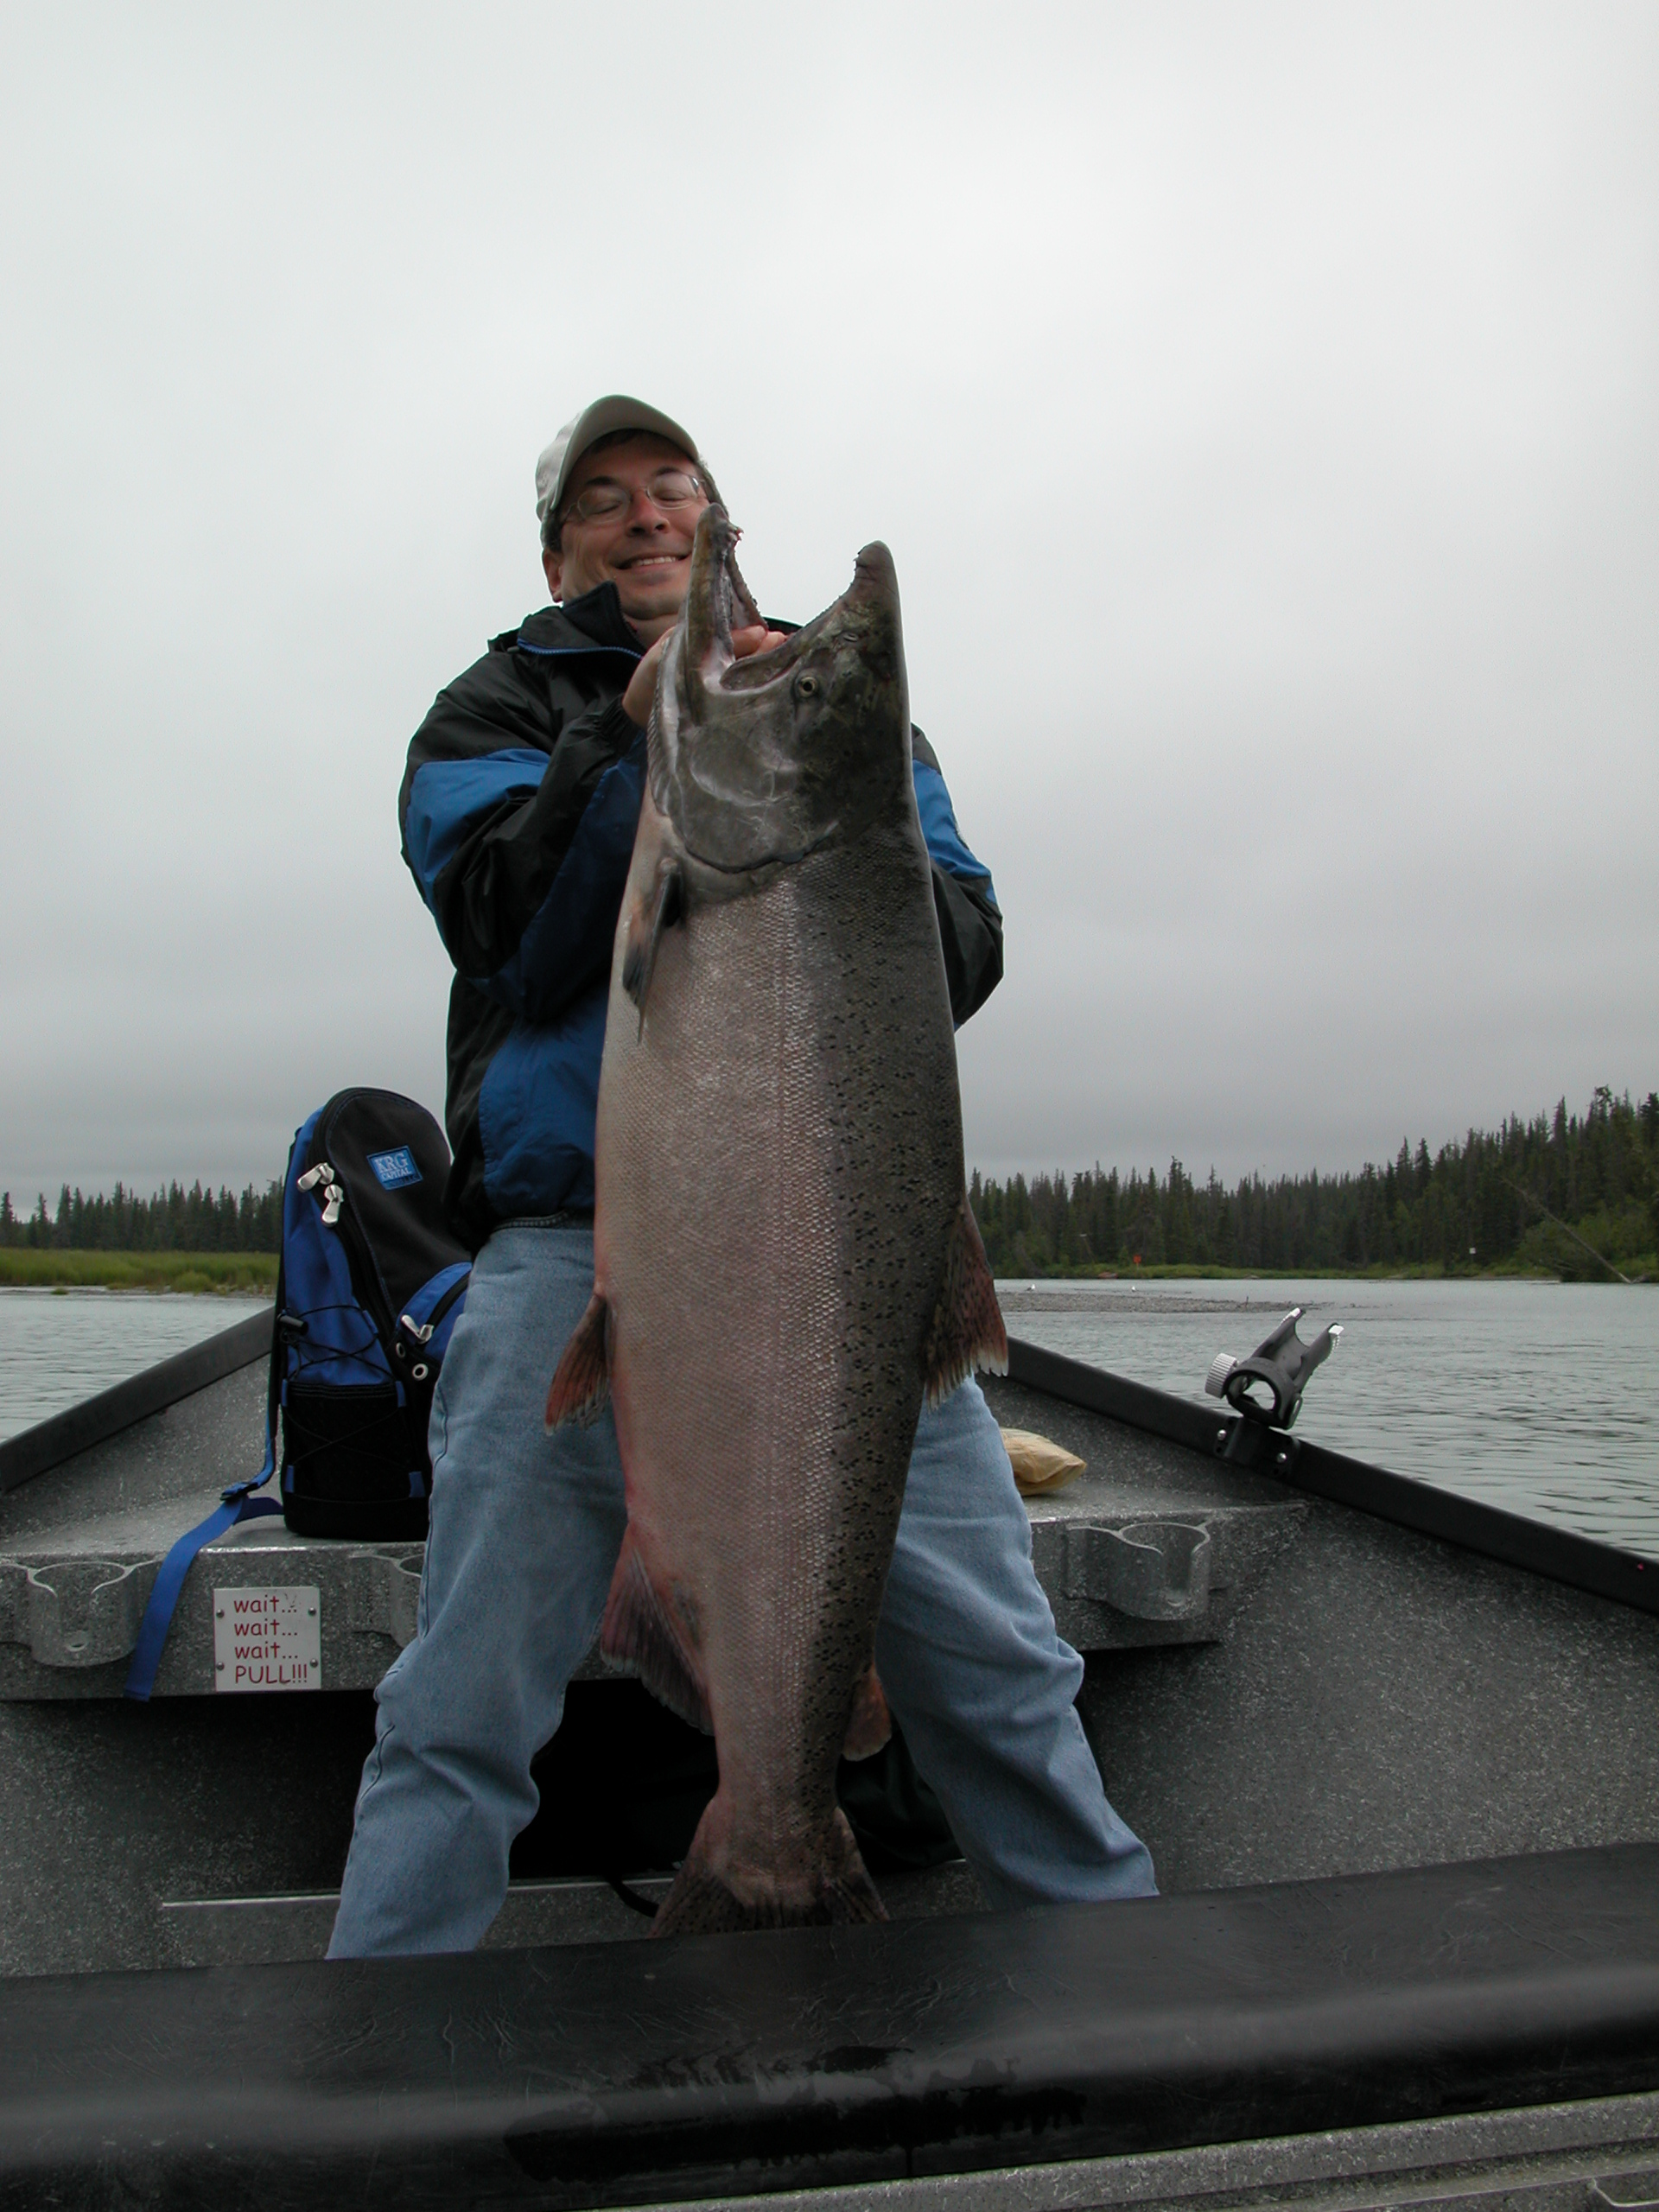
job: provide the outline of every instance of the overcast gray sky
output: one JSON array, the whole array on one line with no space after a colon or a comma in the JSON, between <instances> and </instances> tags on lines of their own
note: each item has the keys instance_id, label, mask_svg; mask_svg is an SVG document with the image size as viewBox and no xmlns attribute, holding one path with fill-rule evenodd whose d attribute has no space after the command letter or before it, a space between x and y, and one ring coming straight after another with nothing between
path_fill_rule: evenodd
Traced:
<instances>
[{"instance_id":1,"label":"overcast gray sky","mask_svg":"<svg viewBox=\"0 0 1659 2212\"><path fill-rule=\"evenodd\" d=\"M406 741L437 689L543 597L531 503L536 451L580 404L614 388L647 397L692 428L745 531L745 569L767 609L805 618L842 588L861 543L887 538L903 587L913 703L1007 914L1007 980L961 1039L969 1156L992 1171L1103 1162L1332 1170L1592 1089L1659 1085L1659 10L1651 6L1317 6L583 8L12 9L0 85L0 478L4 743L0 1182L13 1191L279 1173L295 1122L335 1087L378 1082L441 1106L447 961L398 857L395 800Z\"/></svg>"}]
</instances>

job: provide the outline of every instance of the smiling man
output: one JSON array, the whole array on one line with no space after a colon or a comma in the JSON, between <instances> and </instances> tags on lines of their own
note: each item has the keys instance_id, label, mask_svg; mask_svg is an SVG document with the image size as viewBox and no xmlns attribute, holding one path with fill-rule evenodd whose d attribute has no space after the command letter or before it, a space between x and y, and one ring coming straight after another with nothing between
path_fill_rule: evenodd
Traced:
<instances>
[{"instance_id":1,"label":"smiling man","mask_svg":"<svg viewBox=\"0 0 1659 2212\"><path fill-rule=\"evenodd\" d=\"M668 438L624 427L594 436L574 463L555 472L558 442L548 448L538 466L538 500L543 474L553 476L543 523L543 564L553 601L582 599L611 583L624 619L647 651L629 680L621 704L632 721L643 728L649 717L663 644L677 620L686 591L697 518L716 494L709 473ZM739 658L780 641L782 632L741 627L734 635ZM602 401L560 435L574 443L590 416L601 420L621 402Z\"/></svg>"},{"instance_id":2,"label":"smiling man","mask_svg":"<svg viewBox=\"0 0 1659 2212\"><path fill-rule=\"evenodd\" d=\"M475 1945L501 1906L512 1841L537 1809L530 1763L558 1727L568 1680L595 1640L626 1518L622 1475L609 1408L589 1427L543 1432L548 1380L593 1288L594 1134L612 940L635 837L657 662L684 598L697 519L715 488L690 435L654 408L614 395L584 410L539 457L536 479L544 569L554 604L529 617L439 696L411 745L400 804L404 855L456 969L448 1020L449 1212L477 1256L433 1403L431 1518L416 1636L378 1687L377 1740L365 1765L331 1956L448 1950ZM1108 1804L1074 1708L1083 1664L1061 1642L1031 1566L1029 1522L984 1397L971 1381L921 1419L875 1646L890 1706L983 1887L997 1904L1149 1894L1151 1861ZM913 771L955 1020L966 1021L1001 979L1002 926L988 873L962 841L937 760L916 731ZM734 639L741 656L763 649L780 634L757 625Z\"/></svg>"}]
</instances>

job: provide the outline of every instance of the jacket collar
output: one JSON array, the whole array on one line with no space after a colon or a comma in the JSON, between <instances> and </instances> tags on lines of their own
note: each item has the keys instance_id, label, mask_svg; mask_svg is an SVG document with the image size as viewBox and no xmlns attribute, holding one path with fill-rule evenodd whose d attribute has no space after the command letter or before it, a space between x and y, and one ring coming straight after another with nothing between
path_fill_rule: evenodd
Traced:
<instances>
[{"instance_id":1,"label":"jacket collar","mask_svg":"<svg viewBox=\"0 0 1659 2212\"><path fill-rule=\"evenodd\" d=\"M520 646L535 652L590 651L596 647L628 652L637 658L643 652L640 641L623 615L615 584L607 582L577 599L539 609L512 631L491 642L503 650Z\"/></svg>"},{"instance_id":2,"label":"jacket collar","mask_svg":"<svg viewBox=\"0 0 1659 2212\"><path fill-rule=\"evenodd\" d=\"M575 600L544 607L525 619L517 629L491 640L493 649L511 650L519 646L532 652L548 653L600 648L626 651L639 658L645 649L622 613L616 587L608 582ZM785 619L767 617L770 626L787 634L801 626Z\"/></svg>"}]
</instances>

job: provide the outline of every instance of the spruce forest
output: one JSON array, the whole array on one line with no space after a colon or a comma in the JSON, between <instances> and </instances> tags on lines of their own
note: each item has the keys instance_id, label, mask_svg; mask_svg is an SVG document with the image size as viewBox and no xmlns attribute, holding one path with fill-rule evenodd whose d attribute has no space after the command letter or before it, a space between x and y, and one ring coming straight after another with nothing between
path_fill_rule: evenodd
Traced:
<instances>
[{"instance_id":1,"label":"spruce forest","mask_svg":"<svg viewBox=\"0 0 1659 2212\"><path fill-rule=\"evenodd\" d=\"M1076 1274L1169 1268L1281 1273L1418 1269L1452 1274L1515 1269L1592 1281L1659 1273L1659 1092L1637 1103L1599 1088L1581 1116L1559 1103L1553 1114L1506 1121L1495 1134L1474 1130L1430 1154L1426 1141L1402 1144L1394 1160L1338 1174L1195 1182L1178 1159L1166 1173L1094 1169L1000 1181L973 1174L969 1194L994 1271L998 1276ZM16 1215L10 1192L0 1195L0 1248L136 1253L275 1253L280 1236L282 1185L274 1179L263 1190L170 1186L146 1199L118 1185L109 1197L62 1187L54 1212L41 1194L30 1214Z\"/></svg>"},{"instance_id":2,"label":"spruce forest","mask_svg":"<svg viewBox=\"0 0 1659 2212\"><path fill-rule=\"evenodd\" d=\"M1431 1154L1426 1142L1402 1144L1395 1160L1351 1173L1246 1179L1230 1188L1213 1174L1198 1185L1175 1159L1166 1173L1094 1170L998 1182L973 1176L969 1193L997 1276L1072 1274L1168 1267L1292 1274L1420 1268L1453 1274L1510 1269L1591 1281L1659 1273L1659 1093L1636 1105L1601 1087L1580 1116L1559 1103L1552 1116L1507 1120L1496 1134L1472 1130Z\"/></svg>"},{"instance_id":3,"label":"spruce forest","mask_svg":"<svg viewBox=\"0 0 1659 2212\"><path fill-rule=\"evenodd\" d=\"M10 1192L0 1194L0 1248L143 1253L276 1252L280 1239L283 1185L273 1179L261 1193L251 1184L238 1195L224 1187L216 1195L198 1180L188 1192L177 1181L147 1200L118 1183L112 1194L84 1197L79 1187L62 1186L54 1215L41 1194L32 1214L21 1219L15 1215Z\"/></svg>"}]
</instances>

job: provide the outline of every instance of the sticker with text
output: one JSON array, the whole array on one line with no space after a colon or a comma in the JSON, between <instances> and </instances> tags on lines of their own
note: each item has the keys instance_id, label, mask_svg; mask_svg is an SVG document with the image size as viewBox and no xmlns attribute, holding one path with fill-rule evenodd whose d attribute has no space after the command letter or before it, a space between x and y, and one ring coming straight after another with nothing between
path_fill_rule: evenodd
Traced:
<instances>
[{"instance_id":1,"label":"sticker with text","mask_svg":"<svg viewBox=\"0 0 1659 2212\"><path fill-rule=\"evenodd\" d=\"M393 1150L367 1155L368 1164L383 1187L390 1191L408 1186L423 1179L410 1147L403 1147Z\"/></svg>"},{"instance_id":2,"label":"sticker with text","mask_svg":"<svg viewBox=\"0 0 1659 2212\"><path fill-rule=\"evenodd\" d=\"M320 1592L315 1586L217 1588L213 1591L215 1688L223 1692L260 1692L318 1689L321 1687Z\"/></svg>"}]
</instances>

